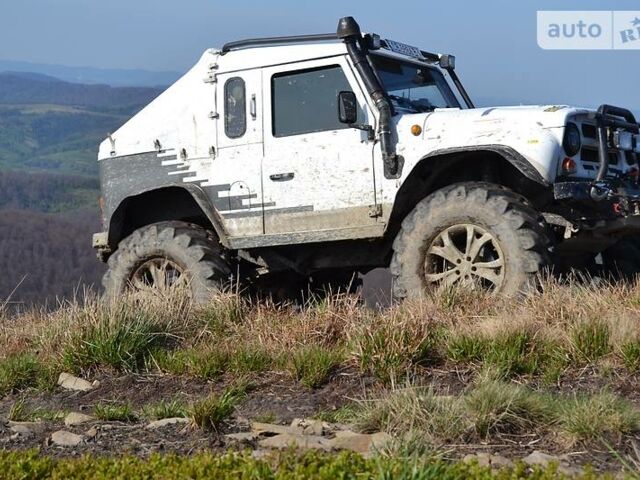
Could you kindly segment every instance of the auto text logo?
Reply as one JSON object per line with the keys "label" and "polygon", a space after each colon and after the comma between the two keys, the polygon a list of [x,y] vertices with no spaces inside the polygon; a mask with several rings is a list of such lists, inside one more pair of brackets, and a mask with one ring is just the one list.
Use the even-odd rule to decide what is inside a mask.
{"label": "auto text logo", "polygon": [[542,49],[555,50],[611,50],[640,49],[640,11],[537,11],[537,42]]}

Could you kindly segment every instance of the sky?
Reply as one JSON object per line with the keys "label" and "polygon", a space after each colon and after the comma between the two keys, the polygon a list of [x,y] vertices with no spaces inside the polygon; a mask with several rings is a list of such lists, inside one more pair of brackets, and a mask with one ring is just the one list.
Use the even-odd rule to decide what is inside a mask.
{"label": "sky", "polygon": [[0,12],[0,59],[67,65],[184,72],[195,62],[206,48],[219,47],[227,41],[251,37],[334,32],[338,18],[348,15],[356,17],[363,30],[379,33],[384,37],[418,46],[426,50],[456,55],[458,72],[470,93],[480,104],[559,103],[590,107],[610,103],[631,108],[640,114],[640,50],[618,51],[559,51],[541,50],[536,41],[536,11],[541,10],[640,10],[640,0],[488,0],[348,1],[238,0],[232,1],[196,0],[4,0]]}

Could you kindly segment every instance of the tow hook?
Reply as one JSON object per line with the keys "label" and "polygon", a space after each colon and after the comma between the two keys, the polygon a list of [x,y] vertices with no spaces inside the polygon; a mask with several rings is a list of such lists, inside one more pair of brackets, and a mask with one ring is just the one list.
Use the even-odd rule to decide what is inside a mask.
{"label": "tow hook", "polygon": [[611,197],[613,193],[612,189],[606,185],[598,182],[593,184],[590,191],[590,195],[593,200],[599,202]]}

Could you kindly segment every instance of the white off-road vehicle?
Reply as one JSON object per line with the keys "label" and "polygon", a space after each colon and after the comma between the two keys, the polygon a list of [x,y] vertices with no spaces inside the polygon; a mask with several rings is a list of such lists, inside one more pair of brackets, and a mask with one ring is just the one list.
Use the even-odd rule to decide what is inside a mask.
{"label": "white off-road vehicle", "polygon": [[272,290],[304,287],[311,277],[316,285],[348,284],[354,273],[390,266],[396,297],[419,296],[438,285],[478,285],[508,295],[523,289],[549,265],[561,269],[592,265],[595,257],[611,270],[638,271],[637,249],[627,238],[640,230],[637,154],[640,150],[638,123],[627,109],[604,105],[596,111],[559,105],[475,108],[456,74],[454,56],[435,54],[372,34],[363,35],[353,17],[340,19],[337,34],[255,39],[228,43],[220,50],[208,49],[194,68],[101,144],[99,158],[102,186],[104,231],[94,235],[94,245],[110,267],[103,281],[108,294],[117,295],[127,289],[164,288],[188,282],[194,299],[205,302],[210,292],[236,277],[240,284]]}

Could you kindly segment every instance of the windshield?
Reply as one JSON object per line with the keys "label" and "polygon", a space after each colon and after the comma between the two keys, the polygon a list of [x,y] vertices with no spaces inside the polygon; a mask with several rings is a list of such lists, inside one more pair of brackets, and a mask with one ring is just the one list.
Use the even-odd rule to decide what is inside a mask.
{"label": "windshield", "polygon": [[374,67],[396,111],[402,111],[412,113],[428,112],[438,108],[460,108],[460,105],[442,73],[436,68],[430,67],[407,61],[403,61],[377,55],[372,55],[371,59]]}

